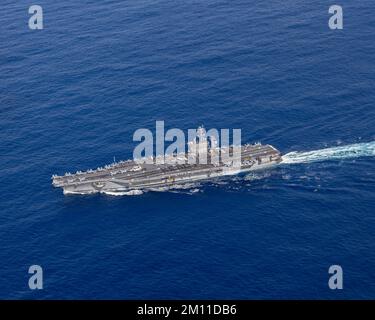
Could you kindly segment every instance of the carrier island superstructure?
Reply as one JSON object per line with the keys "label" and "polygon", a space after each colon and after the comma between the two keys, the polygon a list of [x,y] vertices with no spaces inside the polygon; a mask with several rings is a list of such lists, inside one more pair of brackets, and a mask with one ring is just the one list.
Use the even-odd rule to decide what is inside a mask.
{"label": "carrier island superstructure", "polygon": [[[222,176],[238,174],[244,172],[269,168],[277,164],[282,160],[280,152],[270,144],[263,145],[259,143],[236,146],[218,147],[215,140],[207,141],[204,128],[200,127],[197,130],[197,138],[188,143],[188,152],[166,155],[160,160],[160,156],[154,156],[150,159],[139,159],[116,162],[96,169],[83,172],[79,171],[74,174],[68,173],[62,176],[52,175],[52,186],[63,188],[64,194],[91,194],[95,193],[118,194],[129,192],[137,192],[167,188]],[[199,161],[203,155],[206,161]]]}

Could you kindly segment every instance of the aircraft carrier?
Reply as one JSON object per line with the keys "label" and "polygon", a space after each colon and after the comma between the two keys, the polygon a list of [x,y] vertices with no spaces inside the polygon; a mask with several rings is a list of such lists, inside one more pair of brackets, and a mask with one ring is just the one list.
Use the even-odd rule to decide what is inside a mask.
{"label": "aircraft carrier", "polygon": [[[115,195],[131,193],[135,194],[150,190],[159,190],[202,180],[206,180],[222,176],[238,174],[242,172],[265,169],[277,164],[282,160],[280,152],[270,144],[263,145],[259,143],[239,146],[218,147],[213,143],[209,144],[201,128],[198,128],[198,139],[188,143],[189,151],[177,154],[167,155],[161,159],[161,156],[116,162],[96,169],[83,172],[79,171],[74,174],[68,173],[62,176],[52,175],[52,183],[54,187],[62,187],[64,194],[84,194],[103,193]],[[205,161],[199,161],[204,154]]]}

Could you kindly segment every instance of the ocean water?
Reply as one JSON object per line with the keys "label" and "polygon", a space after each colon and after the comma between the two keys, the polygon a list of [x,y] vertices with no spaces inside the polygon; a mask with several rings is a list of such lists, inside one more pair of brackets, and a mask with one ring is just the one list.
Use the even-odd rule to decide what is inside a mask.
{"label": "ocean water", "polygon": [[[30,1],[2,0],[0,17],[0,298],[7,299],[235,299],[375,299],[375,166],[374,161],[375,121],[375,4],[373,0],[337,0],[344,9],[344,30],[331,31],[328,27],[330,1],[252,0],[215,0],[170,1],[166,0],[36,1],[44,10],[44,30],[28,30]],[[287,155],[285,164],[271,170],[191,186],[172,192],[150,192],[133,196],[65,196],[51,185],[51,175],[101,166],[110,162],[131,157],[135,144],[131,138],[137,128],[154,129],[156,120],[164,120],[168,129],[175,127],[185,130],[204,124],[206,128],[242,128],[242,141],[271,143]],[[341,265],[344,273],[344,290],[330,290],[328,286],[328,267],[335,264]],[[44,290],[30,290],[28,268],[34,264],[42,266],[44,273]]]}

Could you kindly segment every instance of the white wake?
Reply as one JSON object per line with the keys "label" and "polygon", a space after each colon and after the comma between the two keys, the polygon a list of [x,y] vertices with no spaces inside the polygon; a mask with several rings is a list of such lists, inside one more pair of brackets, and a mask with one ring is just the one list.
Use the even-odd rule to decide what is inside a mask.
{"label": "white wake", "polygon": [[291,152],[283,156],[281,164],[290,164],[305,163],[322,161],[333,160],[371,156],[375,156],[375,141],[371,142],[365,143],[360,143],[343,146],[328,148],[306,152]]}
{"label": "white wake", "polygon": [[107,194],[105,195],[118,196],[131,196],[140,195],[144,193],[142,190],[141,190],[133,189],[135,190],[125,191],[127,192],[119,191],[104,191],[101,193]]}

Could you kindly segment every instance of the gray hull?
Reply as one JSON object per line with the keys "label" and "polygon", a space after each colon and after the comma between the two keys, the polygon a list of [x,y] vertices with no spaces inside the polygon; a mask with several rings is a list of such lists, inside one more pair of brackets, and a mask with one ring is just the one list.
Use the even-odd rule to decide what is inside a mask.
{"label": "gray hull", "polygon": [[230,165],[221,161],[215,165],[210,163],[210,157],[207,164],[189,164],[187,160],[187,155],[182,155],[184,159],[181,164],[150,164],[137,162],[132,160],[116,163],[103,168],[59,176],[52,176],[53,186],[63,188],[64,194],[91,194],[95,193],[118,194],[129,192],[138,192],[144,190],[156,190],[160,188],[167,188],[188,183],[251,171],[269,168],[277,164],[281,161],[281,156],[280,152],[270,145],[246,145],[241,147],[241,159],[234,159],[237,165]]}

